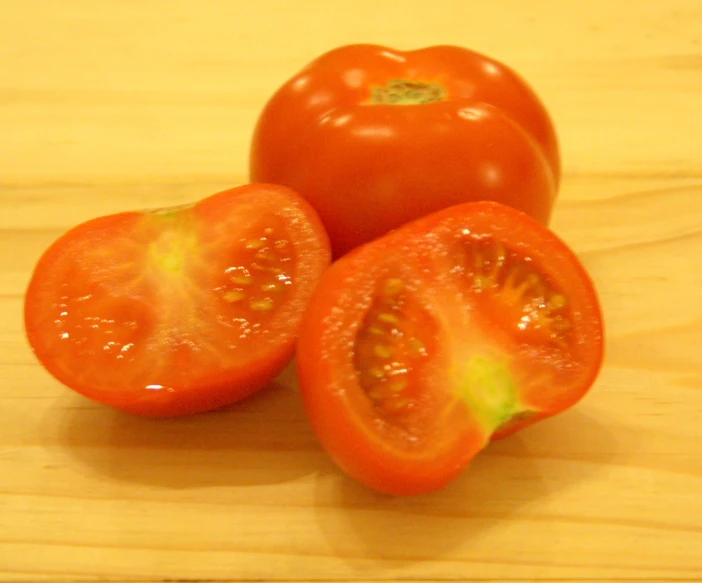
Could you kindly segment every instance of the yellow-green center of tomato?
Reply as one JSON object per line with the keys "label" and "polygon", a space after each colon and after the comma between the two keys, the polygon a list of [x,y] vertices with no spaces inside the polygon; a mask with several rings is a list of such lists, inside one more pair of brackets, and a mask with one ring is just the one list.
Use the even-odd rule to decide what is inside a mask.
{"label": "yellow-green center of tomato", "polygon": [[197,248],[197,241],[195,235],[191,233],[181,232],[174,230],[167,230],[149,246],[149,255],[152,262],[160,271],[170,274],[180,273],[188,256],[192,254]]}
{"label": "yellow-green center of tomato", "polygon": [[197,252],[197,237],[193,231],[191,222],[189,218],[189,213],[185,212],[191,205],[161,209],[146,213],[146,220],[149,226],[156,230],[157,234],[148,244],[148,256],[150,263],[156,267],[160,272],[173,275],[182,272],[187,259]]}
{"label": "yellow-green center of tomato", "polygon": [[445,100],[445,90],[439,85],[435,83],[417,82],[405,80],[391,80],[383,87],[376,86],[371,89],[371,104],[378,104],[401,105],[419,105],[437,102]]}
{"label": "yellow-green center of tomato", "polygon": [[505,365],[491,358],[483,356],[474,356],[456,369],[455,379],[455,395],[462,400],[480,423],[491,433],[519,412],[519,406],[517,390],[512,377]]}

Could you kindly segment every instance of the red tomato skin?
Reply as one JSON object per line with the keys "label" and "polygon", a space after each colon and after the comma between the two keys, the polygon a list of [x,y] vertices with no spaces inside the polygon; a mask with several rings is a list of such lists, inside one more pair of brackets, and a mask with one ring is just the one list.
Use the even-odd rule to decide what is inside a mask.
{"label": "red tomato skin", "polygon": [[[460,47],[438,46],[411,51],[399,51],[376,45],[349,45],[323,54],[282,86],[270,99],[260,115],[251,144],[250,180],[284,184],[298,191],[318,210],[330,237],[335,258],[409,221],[442,208],[473,200],[495,200],[519,209],[548,225],[560,178],[560,157],[554,126],[543,104],[529,86],[509,67],[486,56]],[[372,87],[383,86],[392,79],[439,83],[446,91],[446,100],[427,104],[406,106],[368,103]]]}
{"label": "red tomato skin", "polygon": [[[395,496],[417,495],[442,489],[459,476],[474,457],[490,442],[507,436],[574,406],[585,396],[597,378],[604,357],[604,335],[601,310],[593,282],[576,256],[550,231],[524,213],[491,201],[460,204],[414,221],[370,243],[360,246],[335,262],[325,273],[317,287],[303,319],[299,338],[296,363],[301,395],[311,426],[323,447],[339,467],[356,480],[377,491]],[[445,261],[442,244],[465,228],[482,230],[514,244],[514,248],[528,254],[537,271],[543,269],[560,277],[572,302],[577,335],[564,354],[572,363],[552,357],[550,364],[569,384],[555,387],[552,395],[522,395],[523,401],[534,407],[536,413],[528,419],[486,433],[471,417],[471,411],[455,411],[442,425],[442,430],[410,453],[385,442],[372,429],[377,426],[365,395],[359,385],[353,363],[354,340],[379,278],[388,276],[384,266],[388,257],[397,257],[390,264],[402,264],[424,274],[430,283],[420,293],[430,303],[441,303],[454,296],[442,294],[456,284]],[[518,353],[520,341],[503,338],[500,342],[508,352]]]}
{"label": "red tomato skin", "polygon": [[[241,400],[259,391],[278,376],[293,357],[300,319],[316,281],[331,261],[329,243],[322,224],[313,208],[303,199],[289,189],[278,185],[252,184],[234,188],[215,194],[196,203],[191,210],[196,219],[206,224],[225,212],[228,205],[245,204],[278,209],[277,214],[287,216],[297,224],[300,255],[304,255],[304,268],[297,279],[304,291],[292,297],[275,321],[277,327],[256,353],[241,362],[234,361],[220,367],[207,367],[196,371],[189,381],[159,390],[145,390],[143,386],[124,386],[123,390],[105,389],[80,377],[66,361],[67,352],[51,343],[54,332],[49,318],[56,310],[56,288],[71,284],[57,279],[52,267],[65,253],[66,246],[83,238],[97,245],[113,239],[129,239],[136,225],[143,221],[144,212],[127,212],[92,219],[67,231],[44,252],[36,264],[26,291],[24,305],[25,330],[30,346],[41,365],[55,378],[69,388],[94,401],[133,415],[156,417],[173,417],[209,411]],[[177,366],[198,368],[197,350],[193,353],[165,354]],[[144,302],[145,325],[158,305]],[[89,284],[81,289],[84,294],[100,293],[99,286]],[[90,366],[90,356],[84,356],[86,366]],[[116,324],[112,333],[119,333]],[[116,369],[112,376],[120,374]]]}

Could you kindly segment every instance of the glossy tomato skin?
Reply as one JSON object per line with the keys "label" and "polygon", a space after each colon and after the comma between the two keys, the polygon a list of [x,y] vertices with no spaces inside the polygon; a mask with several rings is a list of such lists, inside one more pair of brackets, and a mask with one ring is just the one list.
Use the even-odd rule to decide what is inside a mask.
{"label": "glossy tomato skin", "polygon": [[80,394],[121,411],[143,416],[176,416],[211,410],[240,400],[263,388],[281,372],[292,358],[301,317],[315,284],[331,260],[327,235],[314,209],[293,191],[278,185],[255,184],[228,189],[186,207],[143,212],[129,212],[97,218],[72,228],[53,243],[38,260],[25,295],[24,315],[27,338],[38,360],[57,380]]}
{"label": "glossy tomato skin", "polygon": [[[560,157],[554,126],[545,108],[531,88],[509,67],[475,51],[452,46],[435,46],[407,52],[376,45],[349,45],[320,56],[282,86],[271,98],[260,115],[251,144],[250,179],[288,185],[310,201],[319,213],[327,229],[336,257],[405,223],[436,210],[472,200],[495,200],[523,211],[547,225],[560,181]],[[370,102],[374,90],[396,80],[434,84],[445,90],[439,101],[408,106]]]}
{"label": "glossy tomato skin", "polygon": [[456,205],[412,222],[341,257],[324,273],[304,316],[297,351],[297,373],[306,413],[322,446],[346,473],[369,487],[391,495],[415,495],[441,489],[461,474],[472,458],[491,442],[573,406],[591,389],[601,366],[604,346],[602,316],[593,282],[575,255],[560,239],[530,216],[500,203],[486,201]]}

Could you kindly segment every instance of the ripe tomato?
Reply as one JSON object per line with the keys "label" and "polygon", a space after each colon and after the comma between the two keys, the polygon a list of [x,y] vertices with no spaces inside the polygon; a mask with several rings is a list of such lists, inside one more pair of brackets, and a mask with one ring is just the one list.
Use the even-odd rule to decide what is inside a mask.
{"label": "ripe tomato", "polygon": [[322,445],[344,471],[370,487],[396,496],[437,490],[456,477],[487,443],[572,406],[585,394],[597,376],[603,356],[602,317],[593,284],[574,254],[548,229],[524,213],[493,201],[460,204],[419,219],[343,256],[324,273],[305,314],[298,343],[297,368],[302,398],[309,420]]}
{"label": "ripe tomato", "polygon": [[133,414],[167,416],[198,412],[229,404],[250,395],[274,378],[292,357],[300,320],[314,286],[330,261],[329,243],[319,218],[309,204],[284,186],[249,185],[221,192],[190,206],[147,212],[129,212],[98,218],[73,228],[51,245],[38,262],[25,295],[25,324],[28,340],[40,362],[59,382],[92,399]]}
{"label": "ripe tomato", "polygon": [[293,188],[312,203],[327,228],[335,257],[415,218],[446,207],[473,200],[494,200],[517,208],[548,224],[560,177],[559,153],[553,124],[538,97],[515,72],[503,64],[473,51],[453,46],[436,46],[405,52],[374,45],[353,45],[338,48],[322,55],[285,83],[269,100],[259,118],[251,144],[250,180],[282,184]]}

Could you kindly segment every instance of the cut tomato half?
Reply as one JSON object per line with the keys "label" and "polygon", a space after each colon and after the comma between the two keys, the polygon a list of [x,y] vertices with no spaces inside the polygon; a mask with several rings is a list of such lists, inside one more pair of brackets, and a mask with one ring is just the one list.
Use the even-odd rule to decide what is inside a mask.
{"label": "cut tomato half", "polygon": [[413,222],[340,258],[322,277],[304,317],[296,358],[302,400],[317,437],[339,466],[353,477],[379,491],[397,495],[415,494],[439,489],[455,478],[487,443],[573,406],[594,383],[603,358],[603,333],[601,313],[593,283],[573,252],[547,228],[520,211],[492,201],[458,205]]}
{"label": "cut tomato half", "polygon": [[100,218],[79,225],[58,239],[40,258],[28,286],[25,301],[25,325],[29,342],[40,362],[55,378],[79,393],[120,410],[143,415],[177,415],[208,410],[238,401],[261,388],[278,374],[292,357],[301,317],[317,281],[330,262],[329,244],[323,227],[312,207],[288,188],[256,183],[219,193],[189,206],[146,212],[128,212]]}

